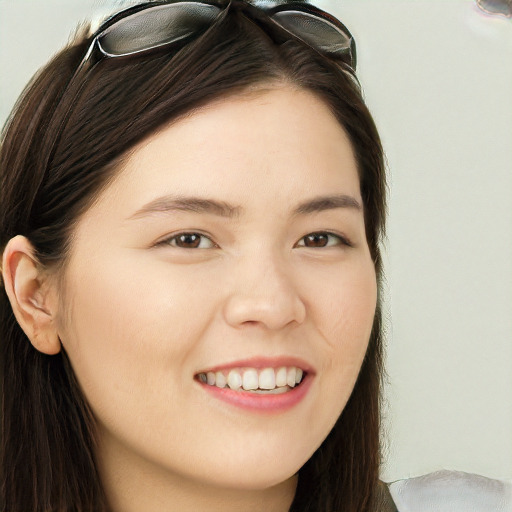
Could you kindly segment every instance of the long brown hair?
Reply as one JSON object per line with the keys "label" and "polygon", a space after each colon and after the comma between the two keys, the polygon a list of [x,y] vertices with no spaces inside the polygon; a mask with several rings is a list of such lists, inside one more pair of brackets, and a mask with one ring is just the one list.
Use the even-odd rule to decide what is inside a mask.
{"label": "long brown hair", "polygon": [[[335,62],[290,36],[278,41],[268,35],[274,31],[263,14],[258,22],[247,16],[245,2],[234,0],[221,18],[204,33],[179,49],[126,59],[104,59],[88,74],[77,98],[69,94],[69,83],[92,38],[83,36],[55,56],[27,87],[4,128],[0,153],[0,247],[4,248],[10,238],[21,233],[32,242],[41,265],[58,270],[64,267],[74,227],[81,215],[115,175],[120,159],[136,144],[162,126],[204,104],[260,84],[286,82],[313,92],[325,101],[349,135],[356,157],[364,206],[366,233],[380,286],[382,275],[379,245],[384,231],[386,189],[382,148],[374,122],[363,101],[360,89],[343,62]],[[51,357],[35,350],[15,319],[4,289],[0,294],[0,350],[2,405],[0,510],[12,512],[109,511],[96,466],[95,423],[64,350]],[[331,433],[299,473],[298,487],[291,512],[369,512],[377,484],[380,461],[379,434],[379,409],[382,368],[382,332],[379,300],[368,350],[351,397]]]}

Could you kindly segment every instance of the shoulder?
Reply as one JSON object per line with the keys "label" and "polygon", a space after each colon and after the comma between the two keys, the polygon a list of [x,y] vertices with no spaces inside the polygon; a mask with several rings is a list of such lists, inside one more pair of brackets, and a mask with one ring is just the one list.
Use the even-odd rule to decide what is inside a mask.
{"label": "shoulder", "polygon": [[512,481],[493,479],[479,475],[456,471],[443,470],[414,478],[395,481],[387,484],[392,498],[399,512],[510,512],[512,508]]}

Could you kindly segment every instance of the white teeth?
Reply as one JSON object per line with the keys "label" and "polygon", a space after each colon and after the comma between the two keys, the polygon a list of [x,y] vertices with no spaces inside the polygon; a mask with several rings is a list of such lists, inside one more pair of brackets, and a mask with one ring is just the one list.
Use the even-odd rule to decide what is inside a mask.
{"label": "white teeth", "polygon": [[242,387],[242,378],[239,372],[235,370],[231,370],[229,373],[227,380],[228,385],[232,390],[236,390]]}
{"label": "white teeth", "polygon": [[259,389],[250,391],[251,393],[264,394],[281,394],[286,392],[290,390],[291,389],[287,386],[283,386],[285,387],[277,387],[271,390],[265,390]]}
{"label": "white teeth", "polygon": [[234,390],[244,390],[254,392],[260,392],[264,393],[274,391],[278,393],[287,391],[294,387],[302,381],[303,377],[303,370],[295,367],[280,367],[278,368],[267,368],[260,370],[253,368],[245,368],[231,369],[226,377],[225,373],[221,371],[214,372],[212,371],[198,374],[198,379],[203,383],[220,388],[228,387]]}
{"label": "white teeth", "polygon": [[225,376],[222,372],[216,372],[215,375],[215,381],[216,379],[215,385],[220,388],[222,388],[226,387],[227,383],[227,380]]}
{"label": "white teeth", "polygon": [[258,388],[258,374],[256,370],[254,369],[249,369],[251,370],[246,370],[243,375],[243,382],[242,387],[246,390],[254,390]]}
{"label": "white teeth", "polygon": [[283,387],[287,385],[287,371],[286,367],[282,367],[277,370],[275,378],[276,378],[276,386],[281,387]]}
{"label": "white teeth", "polygon": [[294,367],[292,367],[288,369],[287,374],[287,385],[291,387],[292,388],[295,386],[296,382],[296,368]]}
{"label": "white teeth", "polygon": [[276,384],[275,373],[273,368],[266,368],[260,372],[259,377],[259,388],[261,389],[270,390],[275,388]]}

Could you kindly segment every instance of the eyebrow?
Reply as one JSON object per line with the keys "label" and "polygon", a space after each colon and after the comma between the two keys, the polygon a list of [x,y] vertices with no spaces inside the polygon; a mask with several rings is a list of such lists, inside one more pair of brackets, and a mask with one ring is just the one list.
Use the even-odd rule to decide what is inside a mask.
{"label": "eyebrow", "polygon": [[[243,211],[243,207],[232,205],[226,202],[206,198],[170,195],[167,195],[156,198],[143,206],[127,219],[138,219],[156,213],[170,213],[180,211],[199,213],[207,213],[227,218],[239,218]],[[338,195],[320,196],[303,202],[296,206],[292,213],[293,217],[304,215],[340,208],[346,208],[361,211],[362,207],[358,200],[351,196],[343,194]]]}

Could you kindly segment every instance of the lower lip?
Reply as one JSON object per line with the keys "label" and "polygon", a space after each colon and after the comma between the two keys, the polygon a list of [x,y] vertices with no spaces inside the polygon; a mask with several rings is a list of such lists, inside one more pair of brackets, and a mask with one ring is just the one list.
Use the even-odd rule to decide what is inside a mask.
{"label": "lower lip", "polygon": [[267,412],[281,412],[290,409],[302,401],[308,392],[314,376],[310,374],[306,374],[300,384],[289,391],[279,394],[261,394],[244,391],[237,391],[226,388],[220,388],[203,383],[199,383],[204,389],[216,398],[241,408],[254,411]]}

